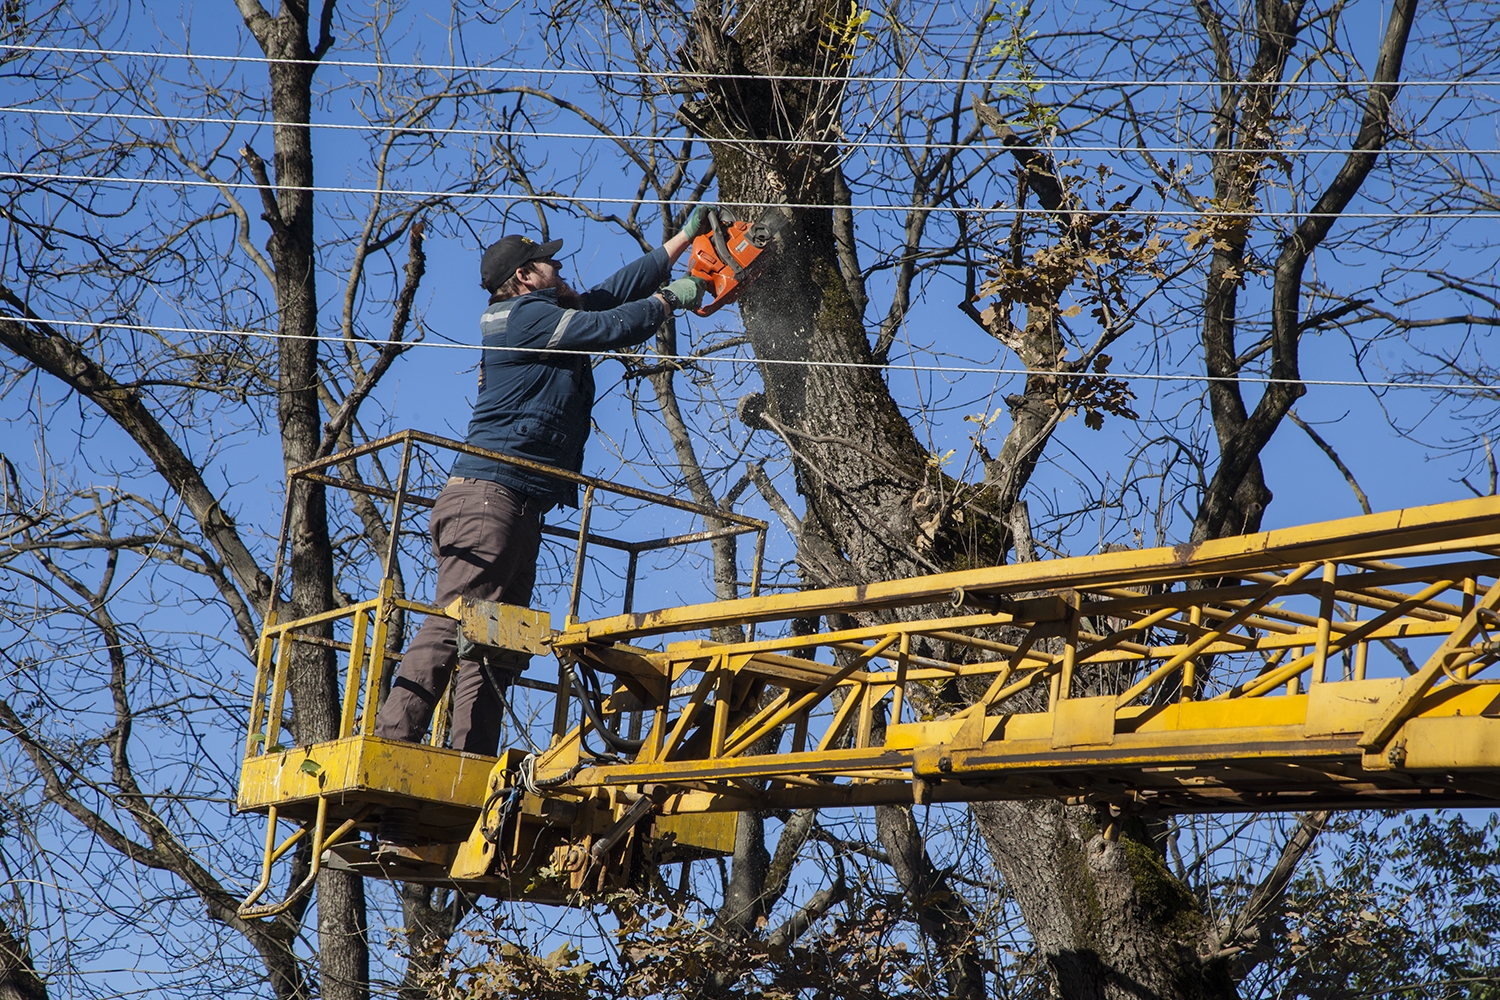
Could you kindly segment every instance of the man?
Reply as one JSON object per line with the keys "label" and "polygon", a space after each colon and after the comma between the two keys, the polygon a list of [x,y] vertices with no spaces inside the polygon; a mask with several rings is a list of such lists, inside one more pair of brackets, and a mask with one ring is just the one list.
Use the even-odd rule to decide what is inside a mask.
{"label": "man", "polygon": [[[480,322],[484,348],[478,393],[467,437],[468,444],[577,472],[581,470],[595,392],[589,353],[636,345],[648,339],[675,309],[695,307],[702,299],[703,284],[688,276],[666,284],[672,265],[705,226],[703,208],[697,208],[679,235],[581,295],[564,282],[556,256],[562,240],[537,243],[522,235],[506,235],[486,250],[481,261],[481,284],[491,297]],[[542,515],[558,502],[577,506],[577,486],[552,477],[491,460],[461,454],[431,513],[430,530],[437,567],[436,603],[443,606],[460,596],[528,606],[534,582]],[[376,717],[375,736],[406,741],[421,740],[456,662],[456,622],[441,616],[428,616],[408,648],[390,692]],[[452,747],[493,756],[499,740],[501,704],[477,662],[461,662],[454,693]],[[494,681],[502,684],[526,666],[526,656],[519,654]]]}

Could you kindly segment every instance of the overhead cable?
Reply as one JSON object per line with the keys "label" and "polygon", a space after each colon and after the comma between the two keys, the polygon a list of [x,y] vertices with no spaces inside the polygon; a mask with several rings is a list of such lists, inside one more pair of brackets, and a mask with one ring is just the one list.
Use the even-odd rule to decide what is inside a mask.
{"label": "overhead cable", "polygon": [[[631,141],[660,143],[699,142],[707,144],[798,146],[802,145],[835,146],[841,149],[917,149],[921,150],[984,149],[1001,152],[1007,147],[978,142],[929,142],[859,139],[811,139],[755,138],[715,139],[688,135],[591,132],[569,132],[315,121],[306,123],[287,123],[297,127],[337,131],[423,135],[455,135],[618,142]],[[242,119],[221,117],[153,114],[18,106],[0,106],[0,113],[58,117],[260,128],[270,128],[282,123],[267,119]],[[1353,152],[1347,147],[1296,147],[1124,146],[1066,144],[1054,147],[1057,153],[1099,152],[1104,153],[1196,154],[1337,155]],[[1476,155],[1500,154],[1500,148],[1384,148],[1380,155],[1444,156],[1461,154]]]}
{"label": "overhead cable", "polygon": [[1076,379],[1095,378],[1161,382],[1232,383],[1264,385],[1284,384],[1375,389],[1415,388],[1428,390],[1500,393],[1500,383],[1454,383],[1321,379],[1308,378],[1282,379],[1265,376],[1215,376],[1191,373],[1100,372],[959,365],[924,365],[911,363],[835,361],[647,353],[626,351],[601,352],[556,348],[531,348],[475,344],[369,339],[321,335],[309,337],[265,331],[164,326],[7,315],[0,319],[36,326],[70,326],[158,333],[198,334],[276,340],[312,341],[350,347],[380,348],[390,346],[554,356],[574,356],[612,358],[648,363],[720,364],[807,368],[871,369],[899,372],[924,372],[946,375],[1038,376]]}
{"label": "overhead cable", "polygon": [[[532,66],[406,63],[377,60],[327,59],[293,59],[263,56],[31,45],[0,42],[0,49],[25,52],[215,62],[306,65],[386,70],[401,69],[451,73],[493,73],[505,75],[562,76],[603,78],[751,80],[814,83],[854,83],[1004,85],[1016,82],[1004,79],[990,80],[972,77],[841,76],[781,74],[744,74],[581,68],[539,68]],[[1059,77],[1026,80],[1027,86],[1178,88],[1218,87],[1228,85],[1240,87],[1278,87],[1290,89],[1341,89],[1377,86],[1368,80],[1286,81],[1155,80]],[[1440,86],[1500,86],[1500,80],[1454,78],[1437,80],[1402,80],[1401,87]]]}
{"label": "overhead cable", "polygon": [[[866,212],[889,211],[919,211],[931,214],[984,215],[1086,215],[1098,218],[1116,216],[1233,219],[1306,219],[1313,218],[1394,220],[1398,219],[1500,219],[1500,210],[1452,212],[1332,212],[1322,213],[1263,210],[1228,210],[1063,208],[1047,209],[1038,207],[871,204],[799,203],[792,205],[782,202],[723,200],[717,204],[737,208],[797,208]],[[551,202],[563,204],[612,205],[641,205],[641,198],[544,194],[526,194],[316,185],[261,185],[251,181],[126,177],[22,171],[2,171],[0,180],[61,181],[118,185],[225,188],[282,193],[292,191],[319,193],[419,197],[446,200],[460,199],[507,202]],[[681,207],[691,207],[692,202],[682,202]]]}

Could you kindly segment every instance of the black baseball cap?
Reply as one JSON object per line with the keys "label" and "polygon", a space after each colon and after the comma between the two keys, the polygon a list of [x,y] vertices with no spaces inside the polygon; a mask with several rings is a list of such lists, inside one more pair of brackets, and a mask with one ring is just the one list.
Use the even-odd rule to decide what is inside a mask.
{"label": "black baseball cap", "polygon": [[492,293],[523,265],[530,262],[552,258],[564,246],[561,239],[540,243],[518,234],[511,234],[503,237],[485,250],[481,262],[481,284],[484,289]]}

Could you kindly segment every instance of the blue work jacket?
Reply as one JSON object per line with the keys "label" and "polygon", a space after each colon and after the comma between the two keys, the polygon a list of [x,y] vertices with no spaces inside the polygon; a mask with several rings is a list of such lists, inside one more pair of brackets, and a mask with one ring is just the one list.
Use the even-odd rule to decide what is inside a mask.
{"label": "blue work jacket", "polygon": [[[580,308],[564,308],[558,303],[556,289],[544,289],[489,305],[481,317],[482,344],[487,348],[481,363],[479,390],[466,440],[472,445],[577,472],[581,471],[595,391],[589,354],[538,353],[536,348],[597,353],[641,343],[652,335],[670,311],[652,295],[671,273],[666,251],[658,248],[581,295]],[[450,475],[495,481],[545,503],[577,505],[577,486],[542,474],[471,455],[459,455]]]}

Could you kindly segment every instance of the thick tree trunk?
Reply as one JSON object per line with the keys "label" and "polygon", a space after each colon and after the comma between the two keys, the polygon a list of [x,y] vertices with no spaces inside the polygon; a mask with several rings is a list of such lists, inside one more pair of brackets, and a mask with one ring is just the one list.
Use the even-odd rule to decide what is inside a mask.
{"label": "thick tree trunk", "polygon": [[[871,580],[951,568],[956,553],[933,543],[924,487],[944,487],[879,373],[849,280],[851,241],[838,239],[832,212],[795,205],[847,203],[835,160],[818,143],[835,135],[842,93],[827,78],[839,45],[827,30],[843,12],[834,0],[779,0],[749,6],[724,19],[717,3],[699,4],[686,68],[740,77],[698,78],[705,98],[685,104],[680,116],[709,140],[724,202],[789,202],[789,222],[777,240],[773,265],[741,299],[746,330],[762,363],[765,421],[791,449],[806,506],[802,537],[826,543],[802,561],[806,569],[825,565],[831,547],[856,579]],[[1018,900],[1059,995],[1071,997],[1230,997],[1235,991],[1226,965],[1199,956],[1211,935],[1194,897],[1170,874],[1152,837],[1128,817],[1101,830],[1092,809],[1049,802],[980,805],[973,811],[993,858]],[[1383,136],[1415,0],[1401,0],[1393,10],[1362,128],[1348,165],[1280,254],[1273,293],[1272,372],[1286,383],[1267,388],[1252,414],[1232,380],[1211,382],[1210,404],[1220,445],[1220,463],[1194,528],[1194,540],[1257,529],[1269,497],[1258,454],[1302,388],[1296,380],[1297,303],[1304,262],[1368,173]],[[1254,210],[1264,154],[1243,148],[1261,140],[1277,108],[1277,89],[1262,84],[1280,79],[1301,26],[1302,0],[1269,0],[1256,6],[1255,57],[1241,87],[1231,35],[1210,0],[1196,0],[1221,80],[1214,180],[1217,204],[1235,213]],[[1213,249],[1204,297],[1204,342],[1209,374],[1231,379],[1248,359],[1237,351],[1235,323],[1239,292],[1249,266],[1247,217],[1231,213],[1208,220]],[[1002,523],[1016,502],[1055,423],[1051,388],[1035,378],[1011,403],[1014,425],[1000,456],[985,468],[990,513]],[[922,863],[895,812],[880,817],[904,886],[921,890]],[[1046,305],[1033,305],[1017,351],[1045,347],[1051,319]],[[749,147],[735,140],[770,138],[802,142]]]}
{"label": "thick tree trunk", "polygon": [[1237,994],[1224,966],[1204,966],[1195,950],[1206,929],[1194,898],[1170,873],[1142,829],[1123,829],[1116,840],[1106,839],[1092,807],[1044,803],[978,803],[971,808],[983,831],[988,848],[1021,909],[1034,942],[1052,973],[1054,995],[1072,1000],[1138,1000],[1145,998],[1234,998]]}
{"label": "thick tree trunk", "polygon": [[[1139,822],[1118,822],[1101,827],[1097,809],[1051,802],[978,803],[970,807],[993,860],[1020,907],[1036,948],[1048,967],[1054,996],[1103,1000],[1134,998],[1232,998],[1237,994],[1223,962],[1204,963],[1199,956],[1209,929],[1193,894],[1172,875],[1158,846]],[[1018,500],[1008,513],[1018,562],[1037,559],[1026,504]]]}
{"label": "thick tree trunk", "polygon": [[[914,556],[911,499],[923,482],[928,456],[890,394],[872,354],[858,308],[840,266],[832,211],[794,208],[774,247],[775,263],[740,299],[745,326],[760,361],[767,402],[766,421],[783,437],[795,457],[809,524],[831,539],[854,565],[889,568],[898,574],[920,571]],[[827,82],[707,80],[706,100],[686,104],[681,117],[708,136],[728,140],[711,144],[723,203],[832,203],[836,199],[836,163],[808,153],[808,147],[738,145],[734,139],[819,138],[838,114],[843,89]],[[734,37],[721,33],[717,16],[700,4],[690,64],[709,72],[791,74],[827,72],[824,26],[847,13],[846,5],[831,1],[779,0],[750,6]],[[844,367],[803,367],[805,361],[834,362]]]}
{"label": "thick tree trunk", "polygon": [[[800,489],[806,500],[806,517],[857,567],[877,567],[894,576],[923,572],[914,544],[915,524],[912,500],[926,480],[928,452],[922,448],[873,363],[868,341],[836,262],[831,214],[823,210],[797,210],[778,244],[776,266],[744,296],[742,314],[758,358],[769,363],[762,370],[768,405],[766,416],[795,455]],[[720,165],[720,184],[726,200],[770,201],[771,191]],[[829,361],[870,367],[813,368],[773,362]],[[828,201],[822,190],[807,193],[807,201]]]}

